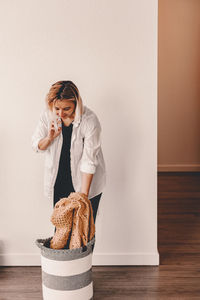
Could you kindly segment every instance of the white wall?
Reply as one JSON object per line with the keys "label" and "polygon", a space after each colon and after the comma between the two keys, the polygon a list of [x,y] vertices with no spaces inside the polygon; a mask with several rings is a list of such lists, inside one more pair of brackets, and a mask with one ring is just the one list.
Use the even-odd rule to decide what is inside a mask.
{"label": "white wall", "polygon": [[1,140],[1,178],[0,182],[1,198],[0,223],[0,249],[2,265],[38,265],[40,261],[40,252],[34,243],[37,238],[46,238],[52,236],[54,228],[50,221],[53,205],[43,197],[43,154],[37,154],[32,151],[30,141],[41,111],[44,106],[44,98],[51,84],[59,80],[72,80],[78,87],[85,104],[96,112],[102,125],[102,144],[107,170],[107,187],[101,199],[96,225],[96,241],[93,264],[112,265],[116,264],[155,265],[159,263],[157,248],[157,134],[157,0],[151,0],[98,0],[83,0],[67,1],[59,0],[27,1],[23,0],[13,1],[1,1],[0,8],[1,44],[0,50],[1,68],[1,105],[0,116]]}

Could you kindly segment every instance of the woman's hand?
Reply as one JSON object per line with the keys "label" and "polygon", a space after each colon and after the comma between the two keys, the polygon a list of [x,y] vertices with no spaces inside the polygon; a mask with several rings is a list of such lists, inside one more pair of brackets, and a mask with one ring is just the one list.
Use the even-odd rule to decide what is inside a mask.
{"label": "woman's hand", "polygon": [[57,132],[54,126],[54,121],[51,122],[51,128],[50,128],[47,136],[39,141],[38,145],[38,149],[42,150],[46,150],[54,139],[61,133],[62,129],[62,127],[61,120],[55,120],[57,121],[57,125],[58,129]]}
{"label": "woman's hand", "polygon": [[80,192],[77,192],[80,196],[85,197],[89,198],[88,197],[88,194]]}
{"label": "woman's hand", "polygon": [[62,126],[61,119],[56,119],[58,129],[57,132],[54,125],[54,121],[51,122],[51,127],[49,131],[47,136],[50,141],[54,140],[61,132],[62,130]]}

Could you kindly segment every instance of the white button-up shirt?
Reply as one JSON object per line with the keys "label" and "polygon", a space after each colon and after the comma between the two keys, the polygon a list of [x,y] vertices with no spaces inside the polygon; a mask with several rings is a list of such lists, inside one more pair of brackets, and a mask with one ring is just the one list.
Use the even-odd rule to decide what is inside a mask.
{"label": "white button-up shirt", "polygon": [[[106,172],[104,159],[101,146],[101,126],[97,116],[92,110],[85,106],[83,106],[83,114],[78,122],[73,122],[73,127],[71,139],[70,158],[72,181],[76,193],[81,191],[82,176],[81,172],[94,174],[91,183],[88,198],[90,199],[102,192],[106,184]],[[59,163],[63,140],[62,132],[53,140],[46,150],[42,150],[37,147],[40,140],[46,137],[51,125],[47,107],[42,112],[38,123],[32,138],[32,149],[37,153],[45,153],[44,188],[44,194],[48,199],[53,199],[54,187],[58,171]]]}

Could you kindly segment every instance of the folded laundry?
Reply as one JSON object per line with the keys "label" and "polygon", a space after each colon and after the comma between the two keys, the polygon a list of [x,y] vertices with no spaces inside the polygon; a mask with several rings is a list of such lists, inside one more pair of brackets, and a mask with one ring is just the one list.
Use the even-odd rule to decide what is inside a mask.
{"label": "folded laundry", "polygon": [[51,222],[55,225],[56,231],[53,237],[50,242],[50,248],[55,249],[61,249],[65,248],[68,241],[69,245],[69,249],[80,248],[87,245],[88,242],[91,241],[95,234],[95,227],[92,208],[91,202],[88,198],[84,193],[72,192],[67,198],[63,198],[58,201],[55,206],[53,213],[51,217]]}

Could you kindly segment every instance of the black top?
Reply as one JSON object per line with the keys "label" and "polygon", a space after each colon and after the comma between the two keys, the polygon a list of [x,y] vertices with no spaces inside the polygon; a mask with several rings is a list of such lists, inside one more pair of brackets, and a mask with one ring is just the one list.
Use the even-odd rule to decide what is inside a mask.
{"label": "black top", "polygon": [[59,165],[56,181],[54,187],[54,188],[59,195],[63,197],[67,197],[71,192],[74,192],[74,188],[73,186],[71,174],[70,157],[71,138],[73,126],[72,122],[69,126],[65,126],[63,122],[62,123],[62,128],[63,142],[60,156]]}

